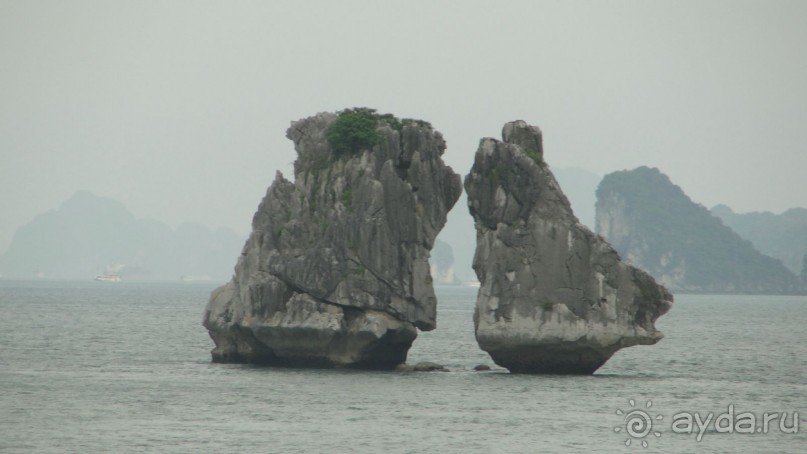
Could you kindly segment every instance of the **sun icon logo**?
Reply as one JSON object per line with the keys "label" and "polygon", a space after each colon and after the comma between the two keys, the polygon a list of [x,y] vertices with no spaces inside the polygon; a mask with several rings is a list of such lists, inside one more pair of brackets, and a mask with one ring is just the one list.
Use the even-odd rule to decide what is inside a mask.
{"label": "sun icon logo", "polygon": [[653,419],[645,409],[648,409],[652,406],[652,401],[648,399],[644,409],[637,409],[635,400],[630,398],[629,402],[631,409],[624,411],[620,409],[616,410],[616,414],[624,417],[624,425],[614,427],[614,431],[618,433],[624,430],[628,437],[624,444],[629,447],[634,439],[641,440],[642,447],[647,448],[649,444],[645,438],[651,433],[657,438],[661,436],[661,433],[653,430],[653,420],[659,421],[663,420],[663,415],[657,415]]}

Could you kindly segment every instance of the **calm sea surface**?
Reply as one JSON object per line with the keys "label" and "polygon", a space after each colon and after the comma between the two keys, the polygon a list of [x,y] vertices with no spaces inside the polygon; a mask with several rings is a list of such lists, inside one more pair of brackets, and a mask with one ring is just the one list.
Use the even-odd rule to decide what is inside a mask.
{"label": "calm sea surface", "polygon": [[[452,372],[411,373],[263,368],[209,363],[212,343],[200,322],[212,285],[73,282],[0,282],[0,452],[467,452],[806,452],[807,422],[793,434],[793,412],[807,416],[807,297],[679,295],[673,309],[656,324],[668,336],[656,346],[623,349],[593,376],[514,376],[495,366],[492,372],[471,372],[476,364],[494,364],[474,343],[472,317],[476,288],[438,287],[438,330],[420,334],[409,354],[409,364],[424,360],[444,363]],[[755,434],[721,432],[709,423],[699,442],[696,422],[691,434],[675,433],[672,423],[686,413],[706,420],[710,412],[734,428],[741,413],[755,416]],[[628,427],[625,415],[635,410],[648,414],[652,425]],[[762,417],[766,412],[780,415],[763,431]],[[783,412],[786,420],[785,433],[778,426]]]}

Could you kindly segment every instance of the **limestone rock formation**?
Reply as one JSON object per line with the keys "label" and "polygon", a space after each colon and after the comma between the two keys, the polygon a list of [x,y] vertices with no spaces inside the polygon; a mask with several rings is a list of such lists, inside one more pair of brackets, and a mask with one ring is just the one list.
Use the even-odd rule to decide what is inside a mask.
{"label": "limestone rock formation", "polygon": [[592,373],[622,347],[657,343],[664,335],[653,326],[656,319],[670,309],[673,296],[643,271],[622,263],[617,253],[602,239],[578,222],[567,199],[543,159],[541,130],[522,121],[507,123],[503,129],[503,142],[488,137],[481,140],[472,169],[465,182],[469,208],[477,227],[477,245],[473,266],[481,283],[474,316],[476,338],[481,348],[489,353],[495,363],[513,372],[528,373]]}
{"label": "limestone rock formation", "polygon": [[[461,193],[461,179],[440,159],[446,146],[441,134],[425,122],[378,115],[370,109],[353,109],[338,114],[324,113],[293,122],[287,133],[299,155],[294,165],[295,179],[290,183],[279,172],[254,216],[252,232],[238,260],[232,281],[213,292],[202,321],[216,345],[211,354],[217,362],[246,362],[294,366],[379,368],[391,369],[404,361],[418,329],[429,330],[436,328],[436,300],[429,271],[429,253],[449,211]],[[326,134],[342,114],[364,114],[349,132],[357,137],[350,150],[336,153]]]}

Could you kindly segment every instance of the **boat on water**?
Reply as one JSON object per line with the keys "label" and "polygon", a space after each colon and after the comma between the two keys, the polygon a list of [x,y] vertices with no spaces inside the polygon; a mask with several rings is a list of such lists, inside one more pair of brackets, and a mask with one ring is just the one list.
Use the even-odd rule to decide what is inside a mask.
{"label": "boat on water", "polygon": [[120,282],[121,280],[119,275],[113,274],[103,274],[95,277],[96,282],[97,281],[108,282]]}
{"label": "boat on water", "polygon": [[96,281],[107,282],[120,282],[121,280],[119,272],[126,266],[124,264],[118,263],[113,263],[106,266],[104,270],[98,275],[95,278]]}

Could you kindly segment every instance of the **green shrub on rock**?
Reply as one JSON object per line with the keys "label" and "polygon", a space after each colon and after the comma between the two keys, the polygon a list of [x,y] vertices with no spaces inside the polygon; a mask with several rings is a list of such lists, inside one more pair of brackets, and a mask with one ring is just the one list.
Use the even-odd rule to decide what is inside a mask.
{"label": "green shrub on rock", "polygon": [[336,120],[326,131],[326,138],[334,154],[338,156],[349,153],[354,153],[371,148],[381,142],[382,136],[376,129],[378,117],[374,109],[364,108],[354,108],[341,111]]}
{"label": "green shrub on rock", "polygon": [[377,130],[379,123],[385,124],[397,132],[402,132],[405,125],[414,125],[421,127],[432,128],[430,123],[422,120],[406,118],[400,119],[391,114],[379,114],[375,109],[363,107],[341,110],[336,120],[326,131],[326,138],[335,156],[340,156],[350,153],[356,153],[370,148],[381,143],[383,135]]}

